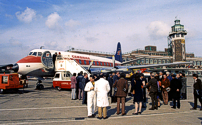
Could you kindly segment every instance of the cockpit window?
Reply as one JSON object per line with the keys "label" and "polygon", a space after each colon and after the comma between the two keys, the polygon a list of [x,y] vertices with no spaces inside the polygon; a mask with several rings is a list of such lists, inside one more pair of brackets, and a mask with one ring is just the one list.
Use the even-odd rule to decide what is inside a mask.
{"label": "cockpit window", "polygon": [[41,56],[42,54],[42,52],[38,52],[38,56]]}
{"label": "cockpit window", "polygon": [[31,55],[36,56],[37,54],[37,52],[35,52]]}
{"label": "cockpit window", "polygon": [[33,52],[30,52],[29,55],[32,55]]}

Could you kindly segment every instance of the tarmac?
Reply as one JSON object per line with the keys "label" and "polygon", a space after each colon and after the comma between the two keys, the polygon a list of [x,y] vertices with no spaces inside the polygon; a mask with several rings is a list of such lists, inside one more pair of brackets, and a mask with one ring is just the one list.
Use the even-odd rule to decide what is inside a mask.
{"label": "tarmac", "polygon": [[87,109],[86,105],[82,105],[82,100],[71,100],[71,90],[63,90],[59,91],[53,88],[52,87],[52,80],[47,80],[43,81],[45,88],[44,90],[35,90],[35,85],[36,81],[28,81],[29,87],[22,90],[18,93],[14,92],[8,92],[5,94],[0,94],[0,124],[8,125],[17,124],[21,125],[28,124],[46,124],[53,125],[57,124],[66,125],[70,124],[72,125],[76,124],[83,125],[89,125],[93,124],[100,125],[106,124],[113,125],[125,124],[126,125],[167,125],[171,124],[176,125],[202,125],[202,111],[198,111],[200,110],[199,101],[198,104],[198,109],[193,111],[189,109],[193,107],[193,79],[190,77],[188,77],[187,93],[188,99],[186,100],[181,100],[181,109],[171,109],[172,103],[173,102],[169,102],[169,105],[163,105],[163,102],[161,102],[161,107],[157,110],[148,110],[151,106],[151,101],[149,95],[148,98],[147,107],[142,109],[142,115],[131,115],[134,111],[134,105],[131,96],[127,96],[126,103],[126,116],[116,115],[116,103],[112,103],[108,108],[108,114],[109,118],[105,120],[99,120],[95,117],[96,118],[87,118]]}

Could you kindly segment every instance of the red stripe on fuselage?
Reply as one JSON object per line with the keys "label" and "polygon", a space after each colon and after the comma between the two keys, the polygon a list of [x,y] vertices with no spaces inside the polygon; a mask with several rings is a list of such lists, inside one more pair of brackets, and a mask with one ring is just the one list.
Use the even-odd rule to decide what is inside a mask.
{"label": "red stripe on fuselage", "polygon": [[41,57],[37,56],[28,56],[26,57],[25,57],[18,61],[17,63],[41,63]]}

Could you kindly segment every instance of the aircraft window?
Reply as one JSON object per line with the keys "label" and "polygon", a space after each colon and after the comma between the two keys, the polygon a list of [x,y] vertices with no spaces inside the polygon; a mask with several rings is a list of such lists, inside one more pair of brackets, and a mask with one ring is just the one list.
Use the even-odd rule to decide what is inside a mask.
{"label": "aircraft window", "polygon": [[111,67],[111,62],[110,65]]}
{"label": "aircraft window", "polygon": [[106,63],[104,61],[104,66],[106,66]]}
{"label": "aircraft window", "polygon": [[99,65],[99,62],[97,62],[97,65]]}
{"label": "aircraft window", "polygon": [[93,62],[93,65],[95,65],[95,62]]}
{"label": "aircraft window", "polygon": [[79,63],[82,64],[81,60],[79,60]]}
{"label": "aircraft window", "polygon": [[102,62],[100,62],[100,63],[102,67]]}
{"label": "aircraft window", "polygon": [[91,63],[90,59],[89,61],[89,65]]}
{"label": "aircraft window", "polygon": [[86,60],[84,60],[84,64],[86,65]]}
{"label": "aircraft window", "polygon": [[109,65],[107,62],[107,67]]}
{"label": "aircraft window", "polygon": [[60,76],[60,74],[56,74],[55,77],[55,78],[59,78]]}
{"label": "aircraft window", "polygon": [[34,52],[32,55],[36,56],[37,54],[37,52]]}
{"label": "aircraft window", "polygon": [[33,52],[30,52],[29,55],[32,55]]}
{"label": "aircraft window", "polygon": [[41,56],[42,54],[42,52],[38,52],[38,56]]}

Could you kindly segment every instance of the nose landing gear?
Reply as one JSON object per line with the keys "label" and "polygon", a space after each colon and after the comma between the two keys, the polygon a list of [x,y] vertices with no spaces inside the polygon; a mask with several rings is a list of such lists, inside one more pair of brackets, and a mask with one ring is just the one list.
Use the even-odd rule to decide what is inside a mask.
{"label": "nose landing gear", "polygon": [[40,81],[39,79],[38,82],[36,84],[36,90],[43,90],[44,89],[44,85],[40,83],[42,83],[41,79]]}

